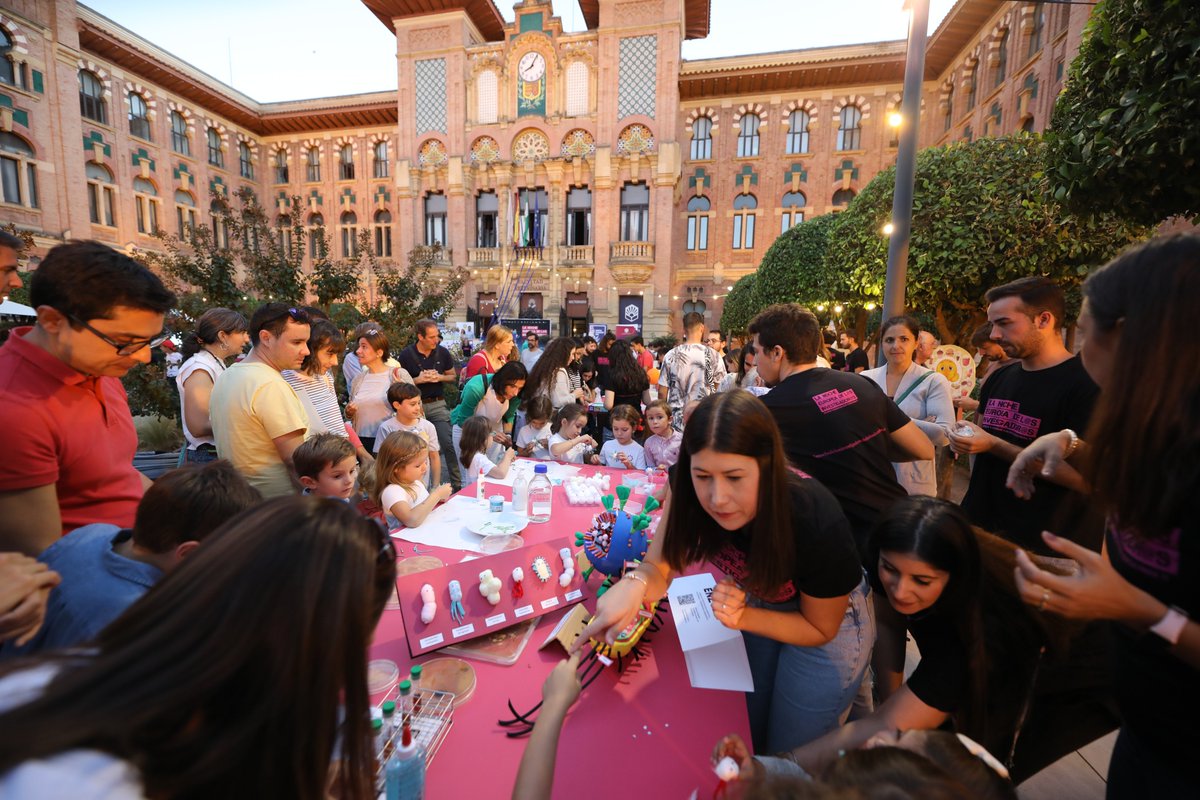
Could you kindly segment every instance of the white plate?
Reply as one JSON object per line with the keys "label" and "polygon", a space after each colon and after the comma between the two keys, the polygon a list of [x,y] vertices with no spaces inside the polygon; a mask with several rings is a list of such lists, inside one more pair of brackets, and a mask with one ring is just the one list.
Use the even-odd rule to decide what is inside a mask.
{"label": "white plate", "polygon": [[487,536],[519,533],[527,526],[529,521],[526,517],[510,512],[503,512],[499,513],[488,513],[467,525],[468,530],[480,536]]}

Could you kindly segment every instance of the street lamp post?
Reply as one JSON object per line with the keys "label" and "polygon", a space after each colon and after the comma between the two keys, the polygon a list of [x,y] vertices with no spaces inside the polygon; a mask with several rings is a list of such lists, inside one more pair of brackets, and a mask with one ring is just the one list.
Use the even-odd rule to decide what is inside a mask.
{"label": "street lamp post", "polygon": [[910,237],[915,168],[928,20],[928,0],[906,0],[906,4],[911,12],[906,61],[895,185],[882,316],[886,318],[904,313],[905,308],[905,288]]}

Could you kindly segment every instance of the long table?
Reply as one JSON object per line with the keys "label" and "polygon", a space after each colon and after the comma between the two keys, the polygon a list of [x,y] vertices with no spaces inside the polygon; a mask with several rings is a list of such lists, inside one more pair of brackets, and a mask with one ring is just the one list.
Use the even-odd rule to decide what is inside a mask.
{"label": "long table", "polygon": [[[614,663],[584,691],[567,716],[559,745],[553,793],[554,798],[610,798],[617,796],[679,798],[711,796],[717,782],[708,760],[713,746],[724,734],[737,733],[749,741],[749,726],[742,692],[692,689],[673,623],[666,613],[660,632],[650,635],[645,657],[619,674]],[[520,659],[509,667],[469,658],[478,682],[471,698],[455,710],[453,724],[427,775],[427,798],[502,798],[510,795],[526,739],[509,739],[497,720],[508,715],[507,700],[524,712],[540,701],[542,682],[563,654],[556,644],[537,651],[563,612],[556,611],[542,617]],[[584,530],[602,506],[571,506],[561,486],[554,486],[551,521],[530,525],[521,533],[527,544],[562,537]],[[392,659],[406,675],[410,665],[441,657],[437,651],[411,659],[399,610],[385,610],[371,649],[371,658]],[[448,565],[471,555],[459,550],[422,546],[419,553],[435,555]],[[598,579],[594,574],[585,588],[585,606],[594,611]],[[585,466],[580,474],[611,472],[613,487],[620,483],[621,470]],[[511,499],[511,487],[491,484],[487,492]],[[411,544],[396,537],[402,558],[414,555]]]}

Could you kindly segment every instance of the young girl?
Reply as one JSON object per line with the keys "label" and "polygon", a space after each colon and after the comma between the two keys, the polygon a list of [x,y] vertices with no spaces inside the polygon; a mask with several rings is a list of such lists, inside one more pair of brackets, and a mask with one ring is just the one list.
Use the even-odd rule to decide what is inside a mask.
{"label": "young girl", "polygon": [[671,410],[666,400],[658,399],[649,404],[646,410],[646,423],[652,435],[645,440],[644,449],[647,466],[663,469],[673,466],[678,459],[680,447],[682,443],[682,433],[673,429],[671,422]]}
{"label": "young girl", "polygon": [[549,398],[540,395],[529,402],[526,411],[528,423],[519,431],[516,444],[519,456],[541,460],[547,460],[551,458],[548,446],[551,435],[550,422],[552,410]]}
{"label": "young girl", "polygon": [[396,431],[385,439],[377,455],[371,497],[395,520],[407,527],[416,527],[423,523],[429,514],[439,503],[449,499],[453,491],[449,484],[441,484],[431,492],[426,489],[423,479],[429,467],[428,444],[417,434],[406,431]]}
{"label": "young girl", "polygon": [[604,443],[600,454],[603,465],[613,468],[635,469],[644,470],[647,464],[642,446],[633,440],[634,433],[641,422],[641,415],[631,405],[619,405],[612,410],[610,419],[614,439]]}
{"label": "young girl", "polygon": [[466,420],[462,426],[460,461],[467,472],[463,477],[464,488],[476,483],[481,474],[490,478],[501,479],[505,478],[517,452],[511,447],[506,449],[499,463],[493,462],[487,455],[487,450],[492,438],[493,430],[491,420],[480,414]]}
{"label": "young girl", "polygon": [[[551,457],[558,460],[581,464],[585,462],[585,455],[589,447],[594,449],[597,445],[595,439],[590,436],[580,434],[586,422],[586,414],[582,406],[575,403],[569,403],[560,409],[555,416],[552,428],[554,432],[549,441],[549,449]],[[601,464],[599,455],[593,454],[587,459],[588,463]]]}

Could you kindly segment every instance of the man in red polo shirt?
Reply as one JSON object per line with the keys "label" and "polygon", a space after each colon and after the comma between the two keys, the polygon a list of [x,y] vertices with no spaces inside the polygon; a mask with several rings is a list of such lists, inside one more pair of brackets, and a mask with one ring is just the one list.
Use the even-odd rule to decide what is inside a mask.
{"label": "man in red polo shirt", "polygon": [[137,505],[148,482],[131,464],[138,443],[121,377],[137,364],[149,362],[151,349],[164,342],[163,319],[176,300],[152,272],[116,250],[95,242],[72,242],[52,248],[32,277],[30,295],[38,316],[35,326],[15,329],[0,351],[0,427],[6,434],[0,457],[0,550],[37,555],[59,537],[87,523],[106,523],[132,528]]}

